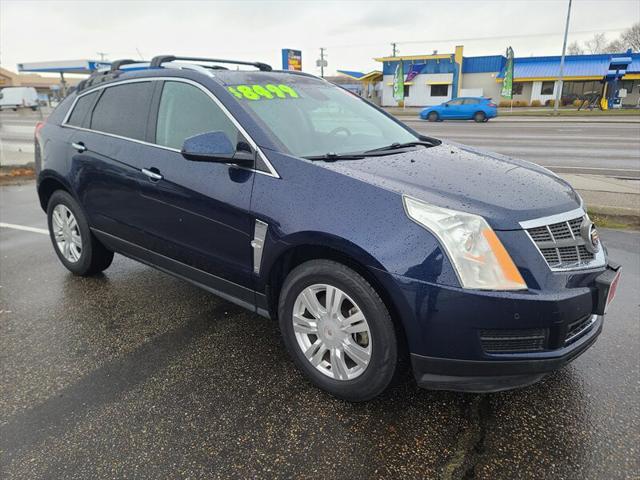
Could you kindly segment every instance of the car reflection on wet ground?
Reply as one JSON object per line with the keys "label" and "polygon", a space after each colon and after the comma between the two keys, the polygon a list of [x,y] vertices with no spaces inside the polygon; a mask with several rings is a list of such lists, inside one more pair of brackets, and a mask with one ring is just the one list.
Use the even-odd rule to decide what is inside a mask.
{"label": "car reflection on wet ground", "polygon": [[611,256],[625,268],[617,297],[606,319],[604,331],[595,346],[566,368],[525,389],[488,395],[477,395],[419,390],[409,378],[372,402],[353,405],[331,398],[306,382],[291,363],[280,340],[276,323],[245,311],[184,282],[120,256],[103,276],[85,279],[71,276],[59,263],[45,234],[45,217],[38,207],[33,182],[22,186],[0,187],[0,222],[36,228],[33,232],[0,227],[0,441],[2,478],[415,478],[638,478],[640,467],[639,345],[640,233],[604,230],[601,234]]}

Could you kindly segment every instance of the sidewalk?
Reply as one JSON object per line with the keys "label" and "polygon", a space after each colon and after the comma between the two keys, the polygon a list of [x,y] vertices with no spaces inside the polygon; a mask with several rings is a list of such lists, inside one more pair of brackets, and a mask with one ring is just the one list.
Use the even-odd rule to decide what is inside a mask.
{"label": "sidewalk", "polygon": [[634,180],[586,174],[560,174],[558,175],[570,183],[580,194],[589,210],[598,214],[633,217],[640,218],[640,179]]}

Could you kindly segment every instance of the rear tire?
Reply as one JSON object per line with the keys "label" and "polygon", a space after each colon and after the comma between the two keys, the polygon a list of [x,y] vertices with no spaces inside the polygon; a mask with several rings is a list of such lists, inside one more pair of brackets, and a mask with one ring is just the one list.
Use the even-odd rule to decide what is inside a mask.
{"label": "rear tire", "polygon": [[398,345],[394,325],[386,306],[372,286],[359,274],[342,264],[327,260],[313,260],[302,264],[289,273],[282,287],[279,300],[278,313],[280,328],[286,347],[298,368],[317,386],[337,397],[352,402],[359,402],[369,400],[382,393],[391,383],[398,367]]}
{"label": "rear tire", "polygon": [[439,116],[437,112],[430,112],[427,118],[429,122],[435,122],[439,120]]}
{"label": "rear tire", "polygon": [[70,194],[62,190],[57,190],[51,195],[47,207],[47,217],[50,237],[55,251],[63,265],[75,275],[88,276],[98,273],[109,267],[112,262],[114,254],[105,247],[91,232],[85,215],[80,206]]}
{"label": "rear tire", "polygon": [[481,123],[487,121],[486,116],[484,112],[476,112],[473,118],[476,123]]}

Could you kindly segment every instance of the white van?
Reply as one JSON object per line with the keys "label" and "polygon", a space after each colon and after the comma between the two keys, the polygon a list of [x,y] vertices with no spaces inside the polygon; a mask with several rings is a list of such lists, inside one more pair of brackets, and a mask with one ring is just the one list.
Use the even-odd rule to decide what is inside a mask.
{"label": "white van", "polygon": [[7,87],[0,90],[0,110],[10,108],[15,111],[19,108],[30,108],[35,111],[38,107],[38,95],[36,89],[33,87]]}

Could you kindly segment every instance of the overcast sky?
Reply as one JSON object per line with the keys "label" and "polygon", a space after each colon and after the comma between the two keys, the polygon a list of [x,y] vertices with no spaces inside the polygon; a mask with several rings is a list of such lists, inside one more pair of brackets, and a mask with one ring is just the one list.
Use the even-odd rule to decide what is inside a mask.
{"label": "overcast sky", "polygon": [[[303,70],[318,73],[315,63],[321,46],[327,48],[329,73],[342,69],[367,71],[381,67],[372,58],[391,54],[391,42],[397,42],[402,55],[438,52],[450,53],[458,43],[464,46],[464,55],[502,54],[508,45],[512,45],[517,56],[560,54],[568,0],[396,1],[268,1],[256,2],[232,1],[34,1],[0,0],[0,65],[15,71],[17,63],[26,62],[85,58],[98,59],[98,52],[106,52],[109,59],[151,57],[157,54],[175,54],[264,61],[281,69],[280,50],[284,47],[302,50]],[[640,0],[573,0],[569,40],[585,41],[596,32],[604,32],[611,41],[624,29],[640,20]]]}

